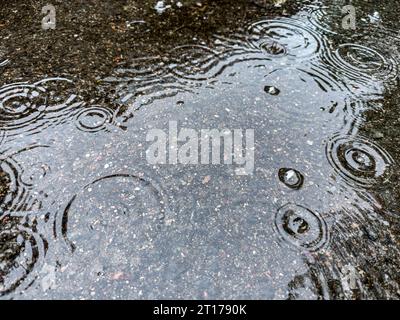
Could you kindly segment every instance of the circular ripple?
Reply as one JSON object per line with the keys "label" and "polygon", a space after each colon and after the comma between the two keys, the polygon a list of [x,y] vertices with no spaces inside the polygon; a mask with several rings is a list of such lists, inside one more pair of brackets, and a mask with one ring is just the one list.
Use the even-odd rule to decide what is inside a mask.
{"label": "circular ripple", "polygon": [[104,80],[110,82],[119,82],[121,77],[137,81],[138,82],[144,82],[154,80],[156,80],[165,76],[165,62],[158,57],[146,57],[134,59],[129,65],[119,68],[115,70],[113,76]]}
{"label": "circular ripple", "polygon": [[28,188],[33,188],[36,183],[40,180],[46,177],[46,175],[50,172],[50,168],[47,164],[41,163],[35,163],[37,164],[29,165],[29,167],[22,170],[20,175],[19,178],[20,183],[27,187]]}
{"label": "circular ripple", "polygon": [[8,158],[0,161],[0,179],[1,183],[0,188],[0,210],[14,209],[18,208],[19,204],[23,202],[26,197],[26,189],[22,188],[19,182],[19,177],[22,170],[20,166],[12,158]]}
{"label": "circular ripple", "polygon": [[[343,16],[341,8],[337,7],[337,10],[329,10],[330,7],[323,7],[321,8],[313,9],[308,16],[309,21],[316,27],[321,30],[329,34],[335,34],[342,33],[344,30],[342,26]],[[354,30],[349,30],[352,32]]]}
{"label": "circular ripple", "polygon": [[343,136],[337,135],[329,141],[326,147],[327,158],[337,174],[341,176],[347,184],[353,186],[370,187],[385,183],[391,177],[391,167],[393,160],[389,154],[383,149],[366,138],[359,136]]}
{"label": "circular ripple", "polygon": [[36,160],[36,155],[35,150],[40,153],[39,148],[47,148],[50,146],[32,143],[19,150],[7,150],[2,154],[3,158],[0,158],[0,216],[3,211],[15,212],[20,211],[37,210],[36,206],[40,192],[31,192],[31,189],[38,184],[39,180],[45,177],[51,171],[49,166]]}
{"label": "circular ripple", "polygon": [[299,190],[303,185],[304,181],[304,176],[298,171],[294,169],[288,168],[280,168],[278,174],[279,180],[283,183],[288,187],[295,190]]}
{"label": "circular ripple", "polygon": [[14,136],[24,134],[32,134],[41,131],[53,123],[61,121],[66,116],[66,112],[70,109],[72,101],[77,97],[73,94],[62,98],[58,93],[53,91],[54,87],[64,89],[71,86],[71,82],[65,79],[57,78],[48,78],[32,84],[26,83],[16,83],[4,86],[0,88],[0,126],[2,130],[6,131],[8,136]]}
{"label": "circular ripple", "polygon": [[137,108],[150,104],[154,101],[168,97],[174,96],[180,92],[188,91],[184,85],[177,83],[175,76],[171,75],[168,67],[163,58],[157,57],[138,58],[128,65],[116,69],[111,76],[104,79],[104,82],[109,83],[117,92],[117,99],[125,105],[133,105]]}
{"label": "circular ripple", "polygon": [[106,108],[98,106],[94,106],[83,110],[77,115],[76,121],[76,125],[79,130],[86,132],[94,132],[103,131],[107,130],[107,125],[113,122],[113,112]]}
{"label": "circular ripple", "polygon": [[304,207],[294,204],[287,204],[279,209],[275,217],[275,227],[284,240],[295,246],[306,250],[312,252],[319,250],[328,242],[328,232],[326,223],[319,215]]}
{"label": "circular ripple", "polygon": [[326,62],[334,67],[338,72],[343,73],[352,80],[357,80],[357,82],[376,80],[385,81],[395,79],[398,73],[397,71],[396,64],[391,57],[386,57],[375,49],[357,44],[347,43],[341,45],[331,54],[327,54],[326,58]]}
{"label": "circular ripple", "polygon": [[297,58],[309,57],[318,53],[322,46],[323,40],[321,36],[301,21],[295,19],[285,18],[272,20],[264,20],[256,23],[250,26],[249,29],[250,36],[249,41],[252,46],[261,50],[267,54],[273,56],[287,56]]}
{"label": "circular ripple", "polygon": [[18,219],[6,217],[1,220],[0,239],[0,297],[13,292],[23,284],[30,285],[35,278],[35,274],[34,270],[42,263],[47,251],[47,241],[37,232],[35,222],[25,222],[22,224]]}
{"label": "circular ripple", "polygon": [[188,80],[205,81],[216,77],[221,72],[223,68],[220,63],[221,59],[219,57],[218,53],[205,46],[195,45],[187,45],[175,48],[171,53],[171,61],[169,65],[170,72],[179,78],[182,78]]}
{"label": "circular ripple", "polygon": [[130,175],[112,175],[97,180],[85,187],[83,191],[74,196],[57,219],[56,224],[56,237],[61,234],[74,252],[77,247],[88,251],[92,255],[97,256],[101,250],[103,253],[108,250],[126,250],[131,253],[149,244],[160,232],[166,212],[167,201],[162,191],[157,185],[142,177]]}
{"label": "circular ripple", "polygon": [[43,87],[26,84],[15,84],[13,85],[5,86],[0,89],[0,124],[4,130],[16,130],[26,126],[41,116],[47,105],[46,96],[43,94],[47,91]]}

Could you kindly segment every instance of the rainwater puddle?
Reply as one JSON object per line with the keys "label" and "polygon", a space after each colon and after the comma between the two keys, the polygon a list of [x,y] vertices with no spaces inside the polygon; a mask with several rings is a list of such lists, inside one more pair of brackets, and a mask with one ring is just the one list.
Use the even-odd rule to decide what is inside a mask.
{"label": "rainwater puddle", "polygon": [[[82,19],[79,5],[73,4],[54,30],[44,32],[38,28],[7,30],[15,17],[8,18],[0,34],[2,40],[0,54],[0,269],[0,297],[6,299],[46,298],[129,299],[147,298],[246,299],[331,299],[398,298],[400,294],[400,264],[398,174],[398,126],[399,32],[393,28],[397,21],[392,13],[400,9],[396,1],[389,1],[393,7],[353,0],[358,17],[356,30],[342,30],[340,7],[328,1],[304,1],[294,7],[288,2],[262,8],[252,2],[238,8],[226,4],[224,10],[236,10],[237,19],[227,17],[208,30],[190,29],[212,17],[211,4],[205,1],[202,5],[149,4],[149,8],[109,4],[119,15],[109,12],[105,3],[94,7],[87,17],[90,28],[69,32],[70,19]],[[172,122],[197,134],[205,129],[254,130],[254,167],[250,174],[239,175],[233,163],[149,164],[147,134],[154,128],[168,133]],[[47,35],[49,58],[22,58],[18,51],[34,49],[33,34],[38,38]],[[74,56],[57,60],[58,47],[63,41],[78,48]],[[94,40],[90,33],[105,26],[111,29]],[[140,33],[131,21],[142,21],[148,30]],[[24,14],[26,7],[15,5],[17,14]],[[189,14],[178,25],[174,18]]]}

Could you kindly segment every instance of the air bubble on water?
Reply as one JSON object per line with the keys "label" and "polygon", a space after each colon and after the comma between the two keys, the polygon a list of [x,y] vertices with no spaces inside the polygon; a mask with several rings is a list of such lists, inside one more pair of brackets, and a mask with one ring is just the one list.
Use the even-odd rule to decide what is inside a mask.
{"label": "air bubble on water", "polygon": [[279,95],[280,91],[279,89],[273,86],[265,86],[264,89],[265,92],[269,94],[274,96]]}

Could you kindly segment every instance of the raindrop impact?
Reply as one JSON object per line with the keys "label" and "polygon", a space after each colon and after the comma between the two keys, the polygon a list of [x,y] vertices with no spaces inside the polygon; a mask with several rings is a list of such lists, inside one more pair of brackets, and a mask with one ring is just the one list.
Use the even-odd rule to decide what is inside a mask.
{"label": "raindrop impact", "polygon": [[299,58],[310,57],[318,53],[322,46],[324,40],[322,36],[317,33],[302,21],[291,18],[280,18],[282,19],[270,20],[264,20],[254,24],[249,27],[249,41],[252,47],[259,49],[272,57],[281,57],[286,56],[297,59]]}
{"label": "raindrop impact", "polygon": [[361,83],[368,84],[372,81],[389,81],[395,79],[398,75],[398,71],[394,60],[390,56],[386,57],[376,49],[353,43],[346,43],[338,46],[338,47],[332,54],[330,51],[326,51],[326,56],[324,60],[326,61],[327,65],[337,72],[345,75],[350,79]]}
{"label": "raindrop impact", "polygon": [[27,135],[35,134],[44,130],[50,126],[60,122],[68,117],[70,111],[82,103],[74,102],[78,96],[71,94],[63,97],[56,91],[67,86],[72,86],[69,80],[58,78],[50,78],[32,84],[26,83],[16,83],[0,87],[0,125],[2,130],[6,131],[8,137],[22,134]]}
{"label": "raindrop impact", "polygon": [[347,184],[353,187],[369,187],[381,185],[389,179],[392,173],[393,159],[384,149],[363,136],[335,135],[328,143],[326,147],[326,154],[330,164],[338,175],[342,177]]}
{"label": "raindrop impact", "polygon": [[76,125],[79,130],[86,132],[93,132],[106,131],[108,124],[112,123],[113,119],[113,114],[112,110],[104,107],[98,106],[91,106],[93,107],[83,109],[77,116],[76,121]]}
{"label": "raindrop impact", "polygon": [[326,223],[320,215],[302,206],[294,204],[287,204],[279,209],[275,217],[275,223],[276,229],[285,241],[299,248],[312,252],[316,251],[325,246],[328,240],[328,231]]}
{"label": "raindrop impact", "polygon": [[170,53],[171,57],[169,65],[169,70],[179,79],[202,81],[209,80],[216,77],[220,73],[223,66],[220,62],[219,54],[212,49],[205,46],[195,45],[187,45],[185,46],[181,46],[176,48]]}

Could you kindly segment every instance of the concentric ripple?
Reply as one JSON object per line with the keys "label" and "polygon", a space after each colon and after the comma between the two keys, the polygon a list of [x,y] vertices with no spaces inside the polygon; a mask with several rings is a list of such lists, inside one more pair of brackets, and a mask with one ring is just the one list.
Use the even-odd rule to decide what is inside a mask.
{"label": "concentric ripple", "polygon": [[98,254],[100,250],[113,250],[118,243],[122,246],[118,249],[128,246],[136,250],[152,241],[160,231],[168,207],[167,200],[162,190],[154,183],[147,179],[132,175],[112,175],[97,180],[84,188],[81,192],[74,196],[63,210],[62,214],[57,216],[56,225],[56,237],[63,235],[73,252],[77,248],[82,248],[94,255]]}
{"label": "concentric ripple", "polygon": [[28,84],[15,84],[13,85],[5,86],[0,89],[0,105],[1,115],[0,119],[2,127],[8,130],[21,128],[34,121],[40,117],[45,109],[47,103],[45,94],[46,90],[42,87]]}
{"label": "concentric ripple", "polygon": [[134,80],[138,82],[154,80],[161,77],[165,76],[165,62],[160,57],[157,56],[153,57],[146,57],[134,59],[129,65],[116,69],[113,77],[108,78],[104,81],[117,82],[120,77]]}
{"label": "concentric ripple", "polygon": [[34,280],[37,275],[35,271],[43,261],[46,254],[48,244],[44,237],[37,231],[37,221],[33,218],[25,217],[22,222],[20,218],[4,217],[0,222],[0,296],[13,292],[21,286],[29,286]]}
{"label": "concentric ripple", "polygon": [[142,106],[150,104],[154,101],[160,99],[167,97],[174,96],[180,92],[189,91],[184,85],[177,83],[176,78],[169,72],[168,67],[162,58],[156,56],[154,57],[147,57],[134,59],[130,64],[115,70],[111,76],[104,79],[104,82],[109,84],[116,88],[118,98],[124,105],[128,104],[134,106],[138,109]]}
{"label": "concentric ripple", "polygon": [[107,108],[99,106],[91,106],[93,107],[83,109],[82,111],[77,114],[76,119],[76,125],[79,130],[86,132],[92,132],[107,131],[107,125],[112,123],[114,115],[113,116],[113,111]]}
{"label": "concentric ripple", "polygon": [[171,53],[171,60],[169,64],[169,71],[176,76],[187,80],[206,81],[216,77],[221,71],[220,59],[218,53],[205,46],[197,45],[188,45],[175,48]]}
{"label": "concentric ripple", "polygon": [[287,204],[278,210],[275,217],[275,228],[285,241],[297,247],[310,252],[314,252],[325,246],[329,238],[327,225],[322,217],[318,214],[302,206],[294,204]]}
{"label": "concentric ripple", "polygon": [[66,97],[60,97],[52,91],[54,85],[63,87],[72,83],[68,80],[59,78],[50,78],[32,84],[26,83],[16,83],[4,86],[0,88],[0,125],[2,130],[6,131],[8,136],[12,136],[24,134],[33,134],[43,130],[47,127],[55,123],[62,121],[67,115],[69,110],[77,105],[72,103],[77,97],[72,94]]}
{"label": "concentric ripple", "polygon": [[376,49],[353,43],[346,43],[338,46],[338,48],[331,54],[327,50],[326,62],[340,74],[345,74],[350,79],[364,84],[370,81],[386,81],[395,79],[398,74],[396,63],[391,56],[386,57]]}
{"label": "concentric ripple", "polygon": [[342,24],[344,14],[342,14],[342,6],[335,6],[335,10],[328,10],[331,8],[327,7],[315,8],[311,10],[308,16],[310,22],[316,27],[329,34],[336,34],[340,33],[344,31]]}
{"label": "concentric ripple", "polygon": [[361,136],[347,136],[335,135],[329,142],[326,147],[327,158],[337,174],[341,176],[347,184],[354,187],[358,186],[363,187],[367,187],[378,186],[384,183],[390,178],[392,171],[393,159],[384,149],[366,138]]}
{"label": "concentric ripple", "polygon": [[318,53],[323,45],[323,38],[306,24],[302,21],[291,18],[280,18],[282,19],[269,20],[265,20],[255,23],[249,27],[249,41],[252,46],[261,50],[271,56],[279,57],[280,56],[287,56],[293,58],[301,58],[310,57]]}
{"label": "concentric ripple", "polygon": [[[20,211],[33,210],[33,208],[40,197],[37,192],[30,192],[37,184],[50,173],[50,166],[34,159],[34,154],[29,152],[39,148],[48,148],[48,146],[35,143],[17,151],[11,151],[9,150],[0,157],[0,217],[3,211]],[[26,158],[22,161],[19,161],[19,156],[23,154]]]}
{"label": "concentric ripple", "polygon": [[13,208],[23,201],[26,196],[26,190],[20,186],[19,179],[21,168],[18,163],[11,158],[0,160],[0,179],[1,183],[0,188],[0,211],[3,211],[7,209]]}

